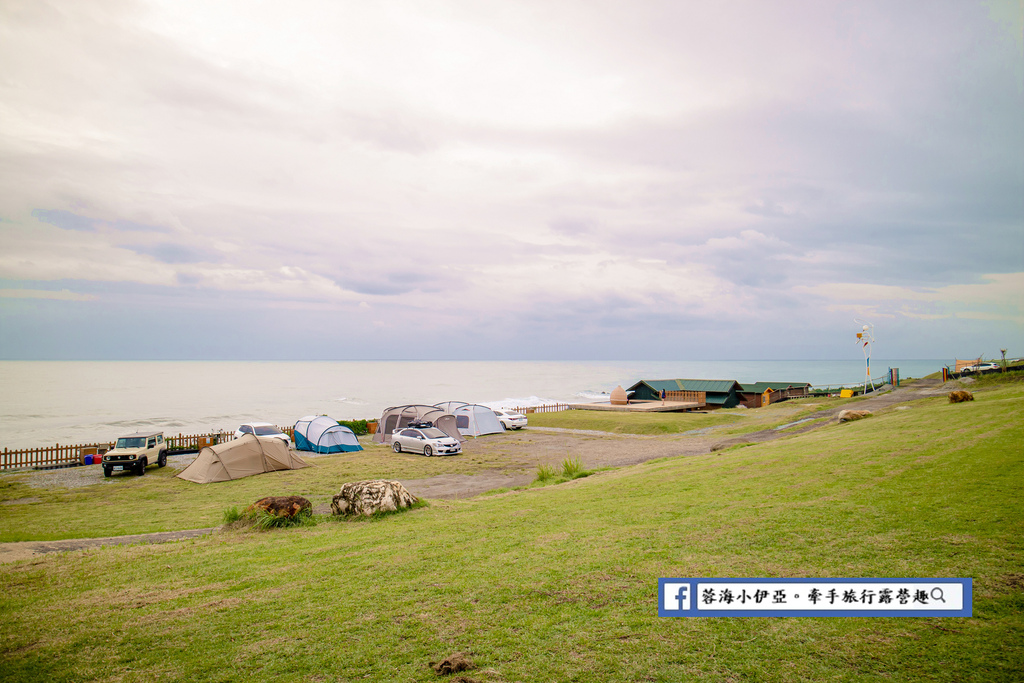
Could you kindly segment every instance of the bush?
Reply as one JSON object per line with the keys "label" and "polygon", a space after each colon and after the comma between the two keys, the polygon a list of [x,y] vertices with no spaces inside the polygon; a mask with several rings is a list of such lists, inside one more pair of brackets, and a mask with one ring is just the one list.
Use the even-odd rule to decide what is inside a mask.
{"label": "bush", "polygon": [[224,510],[223,517],[224,524],[235,528],[252,527],[261,530],[302,526],[313,526],[317,524],[311,510],[300,513],[293,517],[278,516],[261,509],[253,509],[242,512],[237,507],[233,506]]}
{"label": "bush", "polygon": [[338,421],[339,424],[348,428],[357,436],[360,436],[368,434],[367,420]]}
{"label": "bush", "polygon": [[539,465],[537,472],[536,481],[540,482],[544,482],[555,477],[556,476],[556,472],[554,468],[546,465]]}
{"label": "bush", "polygon": [[236,506],[232,506],[232,507],[225,509],[223,515],[223,523],[226,525],[231,525],[241,520],[242,514]]}
{"label": "bush", "polygon": [[562,461],[563,476],[569,480],[587,476],[591,473],[585,469],[580,459],[578,458],[567,458]]}

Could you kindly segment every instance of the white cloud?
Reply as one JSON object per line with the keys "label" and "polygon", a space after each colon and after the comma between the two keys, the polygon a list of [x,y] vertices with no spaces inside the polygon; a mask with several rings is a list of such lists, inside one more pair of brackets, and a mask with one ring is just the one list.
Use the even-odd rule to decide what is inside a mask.
{"label": "white cloud", "polygon": [[[908,317],[924,319],[959,318],[982,320],[1001,320],[1024,324],[1024,272],[1004,274],[983,275],[981,283],[952,285],[935,288],[917,288],[861,283],[827,283],[816,285],[794,287],[795,292],[810,294],[831,303],[825,304],[830,310],[858,310],[853,306],[838,302],[856,301],[859,305],[870,306],[876,313],[892,315],[896,312]],[[933,308],[938,312],[923,312],[926,306]]]}
{"label": "white cloud", "polygon": [[0,298],[13,299],[38,299],[72,301],[94,301],[97,297],[93,295],[74,292],[64,289],[60,290],[16,289],[0,289]]}
{"label": "white cloud", "polygon": [[823,314],[860,306],[907,322],[959,317],[1020,325],[1020,307],[997,291],[1017,291],[1024,254],[1019,239],[1024,100],[1005,61],[1018,53],[983,8],[961,5],[731,0],[700,5],[656,0],[621,5],[584,2],[385,2],[130,0],[61,3],[41,1],[3,4],[0,14],[0,277],[11,290],[44,289],[40,282],[117,292],[120,306],[271,306],[350,311],[391,324],[399,318],[431,326],[532,339],[567,335],[559,319],[612,336],[618,326],[645,325],[680,345],[698,323],[743,353],[746,330],[766,318],[814,326]]}

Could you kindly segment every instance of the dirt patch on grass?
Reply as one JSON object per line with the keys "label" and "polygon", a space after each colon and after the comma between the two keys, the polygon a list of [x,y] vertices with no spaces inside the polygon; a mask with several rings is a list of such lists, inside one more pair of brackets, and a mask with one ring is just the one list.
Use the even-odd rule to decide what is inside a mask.
{"label": "dirt patch on grass", "polygon": [[462,653],[454,653],[440,662],[430,662],[429,665],[437,675],[442,676],[469,670],[476,668],[472,661]]}
{"label": "dirt patch on grass", "polygon": [[42,541],[7,543],[0,543],[0,563],[7,563],[27,559],[43,554],[106,546],[160,543],[188,539],[208,535],[216,531],[217,527],[210,528],[113,537],[51,541]]}

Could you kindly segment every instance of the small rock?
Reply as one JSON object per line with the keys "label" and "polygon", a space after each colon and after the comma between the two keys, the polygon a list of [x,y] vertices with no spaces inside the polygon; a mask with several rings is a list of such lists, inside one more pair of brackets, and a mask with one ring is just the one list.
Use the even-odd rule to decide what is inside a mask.
{"label": "small rock", "polygon": [[248,512],[259,509],[271,514],[281,517],[293,518],[301,513],[308,514],[312,514],[312,503],[307,499],[300,496],[273,496],[263,498],[251,505],[245,510]]}
{"label": "small rock", "polygon": [[850,410],[842,410],[838,415],[838,422],[847,422],[862,419],[872,415],[872,412],[868,410]]}
{"label": "small rock", "polygon": [[963,390],[957,390],[955,391],[951,391],[948,395],[948,399],[949,403],[957,403],[971,401],[975,400],[971,392]]}
{"label": "small rock", "polygon": [[394,481],[377,480],[343,484],[339,493],[333,497],[331,508],[334,515],[360,515],[369,516],[379,512],[391,512],[410,507],[418,501],[400,482]]}

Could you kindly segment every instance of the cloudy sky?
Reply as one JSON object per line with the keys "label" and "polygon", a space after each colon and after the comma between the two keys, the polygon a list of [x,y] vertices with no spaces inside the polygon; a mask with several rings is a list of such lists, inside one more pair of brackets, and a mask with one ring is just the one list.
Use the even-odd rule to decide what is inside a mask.
{"label": "cloudy sky", "polygon": [[0,0],[0,359],[742,359],[859,358],[854,317],[874,323],[878,358],[939,358],[1024,353],[1024,47],[1021,0],[824,1],[384,0]]}

